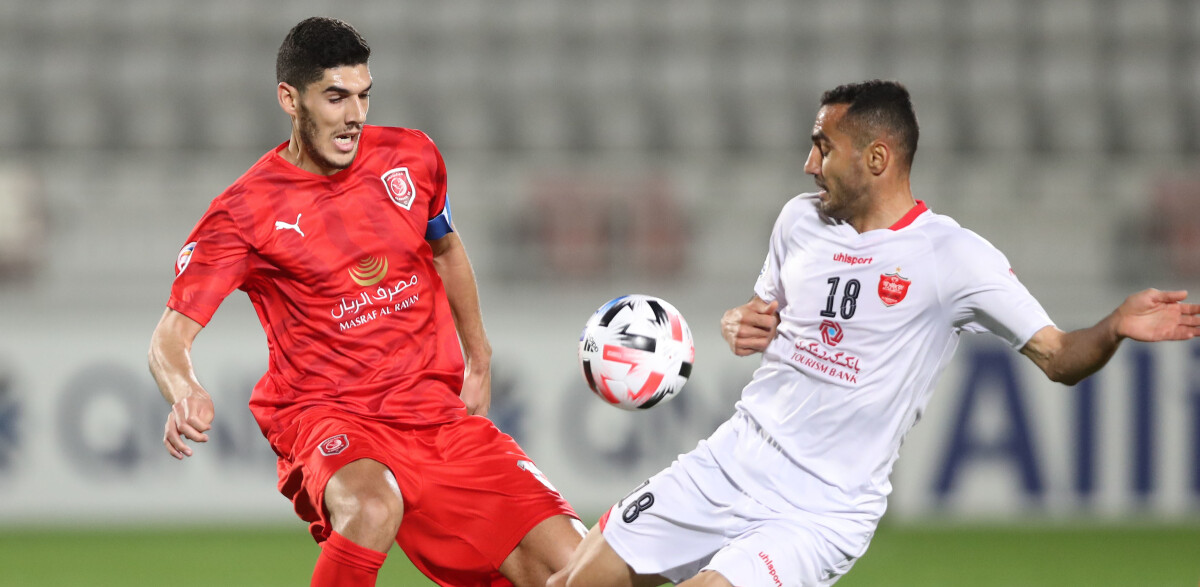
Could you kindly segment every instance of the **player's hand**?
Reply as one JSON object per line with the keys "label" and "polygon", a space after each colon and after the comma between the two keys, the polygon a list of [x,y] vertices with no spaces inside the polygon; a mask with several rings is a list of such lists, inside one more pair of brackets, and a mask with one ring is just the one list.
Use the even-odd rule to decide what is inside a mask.
{"label": "player's hand", "polygon": [[1187,296],[1187,291],[1161,291],[1154,289],[1148,289],[1129,296],[1115,311],[1118,318],[1117,335],[1145,342],[1152,342],[1174,340],[1187,340],[1200,335],[1200,304],[1183,303]]}
{"label": "player's hand", "polygon": [[184,442],[184,438],[196,442],[205,442],[209,439],[205,432],[209,430],[215,414],[213,403],[210,396],[205,393],[194,393],[175,402],[167,418],[164,437],[164,444],[169,454],[180,461],[186,456],[192,456],[192,449]]}
{"label": "player's hand", "polygon": [[466,406],[468,414],[474,415],[487,416],[490,406],[490,365],[480,365],[475,362],[471,362],[468,367],[463,386],[460,396]]}
{"label": "player's hand", "polygon": [[736,356],[747,356],[756,352],[763,352],[774,337],[780,320],[778,313],[778,301],[766,302],[756,296],[745,304],[726,311],[721,320],[722,335]]}

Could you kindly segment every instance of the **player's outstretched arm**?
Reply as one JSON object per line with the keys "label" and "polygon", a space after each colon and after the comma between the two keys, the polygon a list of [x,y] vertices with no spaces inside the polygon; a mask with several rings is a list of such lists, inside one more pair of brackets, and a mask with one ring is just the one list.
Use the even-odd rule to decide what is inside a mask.
{"label": "player's outstretched arm", "polygon": [[1121,340],[1127,338],[1145,342],[1154,342],[1190,339],[1200,335],[1200,305],[1185,303],[1186,291],[1163,291],[1149,289],[1131,295],[1119,307],[1093,327],[1066,333],[1052,326],[1042,328],[1020,351],[1034,361],[1053,381],[1073,385],[1103,367],[1115,352]]}
{"label": "player's outstretched arm", "polygon": [[458,234],[452,232],[436,240],[428,241],[433,251],[435,268],[442,279],[462,346],[466,365],[466,375],[460,396],[466,405],[468,413],[486,416],[490,406],[490,366],[492,350],[484,329],[476,280],[463,244]]}
{"label": "player's outstretched arm", "polygon": [[200,324],[169,307],[164,313],[152,336],[148,359],[150,370],[163,396],[172,406],[165,425],[164,444],[169,454],[177,459],[192,455],[192,449],[184,442],[184,438],[197,442],[205,442],[209,439],[205,432],[210,429],[215,412],[211,398],[197,380],[190,360],[190,349],[195,338],[202,328]]}
{"label": "player's outstretched arm", "polygon": [[763,352],[774,337],[780,320],[778,313],[778,301],[766,302],[755,295],[746,304],[727,310],[721,320],[721,329],[723,337],[737,356],[747,356],[756,352]]}

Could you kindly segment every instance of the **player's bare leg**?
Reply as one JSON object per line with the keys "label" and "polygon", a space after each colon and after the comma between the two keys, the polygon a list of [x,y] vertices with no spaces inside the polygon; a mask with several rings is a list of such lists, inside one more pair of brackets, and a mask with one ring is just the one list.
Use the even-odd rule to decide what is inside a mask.
{"label": "player's bare leg", "polygon": [[575,550],[566,567],[554,574],[546,583],[547,587],[654,587],[669,582],[659,575],[639,575],[614,551],[604,538],[600,528],[596,524]]}
{"label": "player's bare leg", "polygon": [[518,587],[534,586],[539,587],[545,586],[551,574],[565,567],[572,553],[583,538],[585,530],[582,524],[575,519],[565,515],[557,515],[544,520],[527,533],[500,566],[498,571]]}
{"label": "player's bare leg", "polygon": [[678,587],[732,587],[732,583],[720,573],[715,571],[706,570],[689,579],[678,584]]}
{"label": "player's bare leg", "polygon": [[334,531],[360,546],[381,552],[387,552],[394,542],[403,514],[403,500],[396,480],[391,471],[380,462],[369,459],[359,459],[347,464],[335,473],[326,486],[324,504],[330,516]]}

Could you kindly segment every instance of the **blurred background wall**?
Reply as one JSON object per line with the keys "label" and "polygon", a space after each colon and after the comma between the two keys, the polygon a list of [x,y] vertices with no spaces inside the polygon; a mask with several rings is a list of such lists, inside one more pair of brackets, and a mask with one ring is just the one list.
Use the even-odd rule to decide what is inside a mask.
{"label": "blurred background wall", "polygon": [[[210,200],[267,150],[288,138],[289,123],[275,101],[274,53],[289,27],[309,15],[334,15],[356,25],[373,47],[371,123],[421,128],[438,141],[448,165],[456,222],[474,261],[495,356],[494,420],[518,439],[576,507],[593,516],[725,419],[757,360],[733,358],[718,336],[720,313],[750,297],[776,214],[788,197],[815,188],[802,171],[820,93],[836,85],[876,77],[902,80],[912,92],[922,132],[913,178],[915,195],[996,244],[1062,328],[1090,326],[1135,289],[1200,287],[1200,4],[1192,0],[754,0],[537,0],[353,1],[0,0],[0,394],[0,520],[32,522],[289,519],[290,506],[274,492],[273,457],[244,408],[250,388],[265,368],[265,340],[245,296],[235,292],[198,340],[194,354],[200,378],[218,400],[214,440],[187,463],[174,463],[160,446],[166,407],[145,368],[145,348],[167,298],[177,251]],[[1104,372],[1071,390],[1044,382],[1037,369],[985,337],[968,338],[929,410],[902,450],[892,511],[897,519],[1007,519],[1013,516],[1196,519],[1200,508],[1200,343],[1125,347]],[[620,413],[590,396],[574,361],[579,330],[596,306],[633,291],[658,295],[680,307],[696,334],[697,364],[684,396],[648,413]]]}

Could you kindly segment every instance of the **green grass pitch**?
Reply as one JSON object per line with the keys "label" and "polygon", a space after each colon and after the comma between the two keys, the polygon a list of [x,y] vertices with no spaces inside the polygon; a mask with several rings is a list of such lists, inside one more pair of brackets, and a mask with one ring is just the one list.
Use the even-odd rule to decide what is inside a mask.
{"label": "green grass pitch", "polygon": [[[889,586],[1056,587],[1070,586],[1191,587],[1200,585],[1200,522],[1183,525],[1125,526],[1098,525],[1021,527],[1017,526],[882,526],[869,552],[840,583],[839,587]],[[302,526],[263,529],[223,528],[112,530],[0,529],[0,587],[206,586],[268,587],[306,585],[318,550]],[[378,586],[431,586],[396,549],[382,569]]]}

